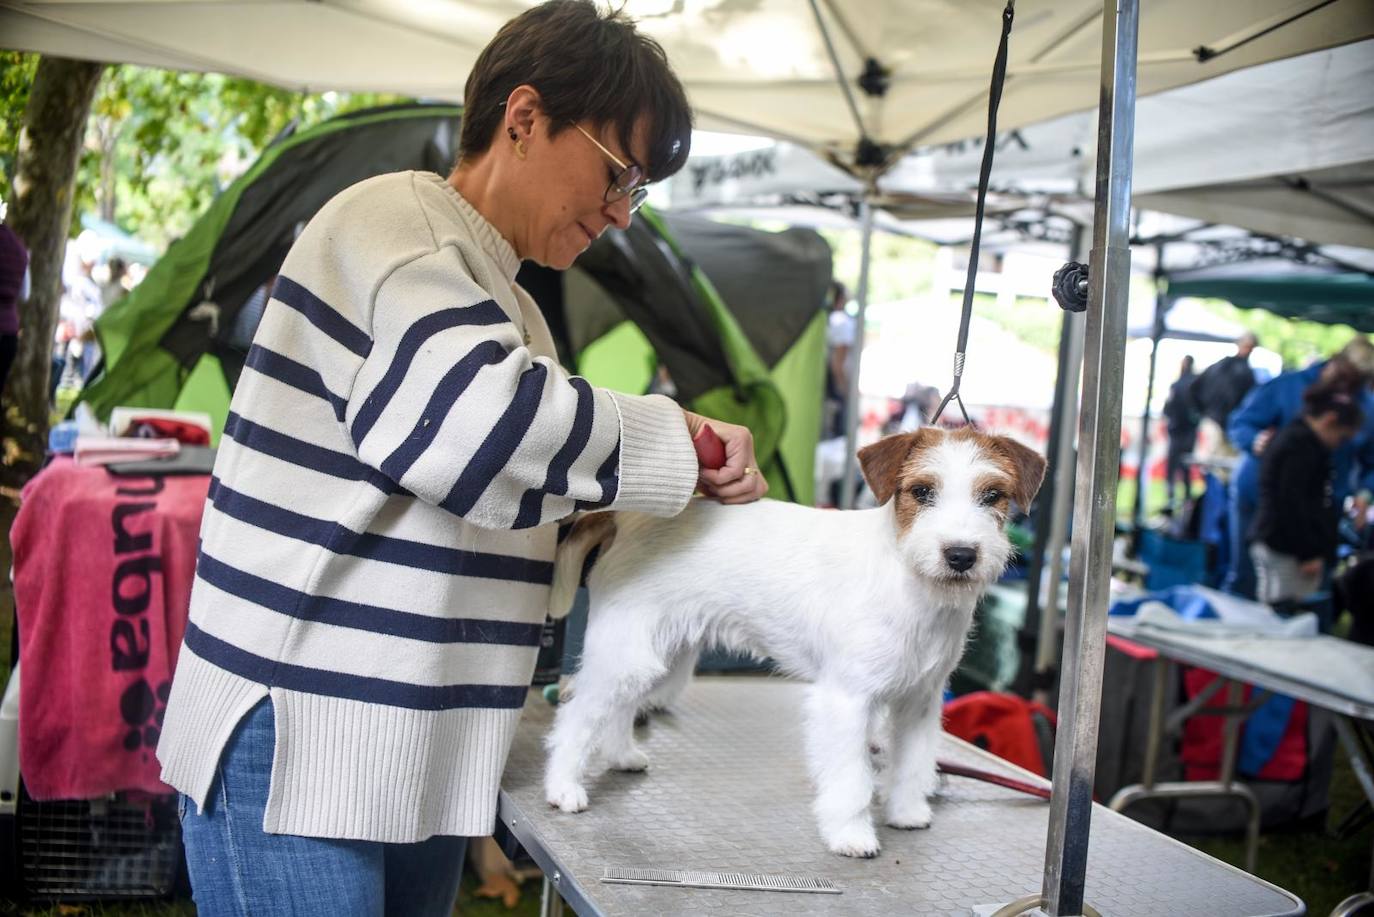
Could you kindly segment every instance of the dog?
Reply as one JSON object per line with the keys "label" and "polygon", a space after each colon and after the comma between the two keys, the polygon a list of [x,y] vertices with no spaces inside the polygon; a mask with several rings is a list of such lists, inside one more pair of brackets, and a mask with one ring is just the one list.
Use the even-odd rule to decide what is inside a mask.
{"label": "dog", "polygon": [[634,741],[633,724],[639,710],[667,704],[688,683],[700,648],[713,645],[771,658],[785,673],[810,683],[805,700],[806,758],[816,791],[812,809],[827,848],[842,856],[875,857],[880,847],[870,809],[876,789],[870,741],[890,749],[885,796],[885,824],[900,829],[926,828],[932,819],[928,797],[937,789],[936,755],[943,689],[963,650],[981,593],[1003,572],[1011,550],[1003,528],[1012,501],[1027,509],[1045,476],[1045,459],[1015,440],[966,430],[923,429],[882,439],[858,452],[862,472],[880,505],[873,509],[835,512],[768,500],[732,507],[697,498],[675,519],[606,511],[580,517],[557,553],[549,610],[557,617],[568,613],[589,551],[600,548],[587,578],[592,605],[575,692],[558,710],[549,737],[545,789],[548,803],[568,813],[588,806],[585,780],[600,768],[645,771],[650,761]]}

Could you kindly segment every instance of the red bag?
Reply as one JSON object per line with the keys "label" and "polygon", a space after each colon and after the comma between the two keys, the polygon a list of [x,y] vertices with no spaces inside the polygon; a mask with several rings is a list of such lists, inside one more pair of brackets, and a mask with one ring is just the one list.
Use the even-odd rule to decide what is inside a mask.
{"label": "red bag", "polygon": [[[1040,776],[1048,776],[1047,762],[1052,761],[1052,732],[1056,722],[1055,713],[1045,705],[1023,699],[1014,695],[986,691],[970,693],[944,704],[944,727],[946,732]],[[1042,737],[1051,739],[1048,745]]]}
{"label": "red bag", "polygon": [[138,438],[173,438],[185,445],[196,446],[208,446],[210,442],[209,432],[199,425],[178,420],[162,417],[136,417],[131,420],[128,435]]}
{"label": "red bag", "polygon": [[[1185,767],[1184,780],[1218,780],[1224,735],[1222,718],[1218,716],[1193,716],[1184,725],[1180,754]],[[1308,752],[1306,739],[1308,708],[1306,703],[1299,701],[1294,704],[1290,717],[1275,753],[1256,775],[1255,779],[1293,782],[1303,779],[1306,768]],[[1189,698],[1195,697],[1218,677],[1213,672],[1194,667],[1186,667],[1184,674],[1185,691]],[[1226,692],[1222,689],[1208,701],[1207,707],[1226,707]],[[1243,688],[1243,700],[1248,701],[1254,689],[1246,684]]]}

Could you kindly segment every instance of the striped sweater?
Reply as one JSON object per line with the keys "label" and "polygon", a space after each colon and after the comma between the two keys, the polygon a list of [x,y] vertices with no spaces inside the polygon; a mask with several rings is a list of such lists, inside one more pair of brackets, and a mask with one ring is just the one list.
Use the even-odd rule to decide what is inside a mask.
{"label": "striped sweater", "polygon": [[535,661],[551,575],[557,520],[578,509],[598,506],[674,515],[691,496],[698,469],[681,411],[667,398],[616,395],[563,372],[537,306],[514,282],[519,260],[510,245],[437,174],[399,172],[365,181],[339,194],[309,223],[286,259],[233,398],[210,489],[187,628],[157,750],[166,782],[204,806],[223,748],[241,717],[265,696],[275,704],[277,740],[264,826],[266,832],[409,843],[437,834],[482,835],[492,830],[499,781]]}

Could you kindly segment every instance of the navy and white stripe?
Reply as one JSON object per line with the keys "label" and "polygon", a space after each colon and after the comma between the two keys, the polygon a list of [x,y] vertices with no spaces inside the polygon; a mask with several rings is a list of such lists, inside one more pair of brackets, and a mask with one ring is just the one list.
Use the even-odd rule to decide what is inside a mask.
{"label": "navy and white stripe", "polygon": [[298,311],[314,326],[357,356],[365,358],[371,350],[372,342],[367,334],[314,294],[291,278],[283,275],[278,277],[273,289],[272,298]]}
{"label": "navy and white stripe", "polygon": [[356,675],[274,660],[251,653],[203,631],[193,623],[188,622],[185,635],[185,645],[203,659],[251,681],[284,689],[415,710],[438,711],[467,708],[518,709],[523,706],[527,692],[526,686],[474,684],[423,685]]}
{"label": "navy and white stripe", "polygon": [[302,592],[238,569],[201,551],[197,564],[197,576],[218,589],[280,614],[299,619],[432,643],[481,643],[536,647],[542,632],[542,624],[486,619],[437,617]]}
{"label": "navy and white stripe", "polygon": [[508,323],[509,319],[495,302],[487,300],[471,307],[445,310],[422,318],[405,330],[396,349],[395,355],[379,385],[367,395],[362,408],[352,425],[354,442],[361,442],[373,428],[387,404],[398,392],[411,366],[420,347],[441,331],[465,325],[481,327]]}
{"label": "navy and white stripe", "polygon": [[295,438],[242,418],[236,413],[230,410],[225,423],[223,434],[241,445],[256,452],[305,468],[345,480],[366,482],[386,494],[404,494],[404,490],[385,474],[365,465],[353,454],[336,451]]}
{"label": "navy and white stripe", "polygon": [[[472,459],[459,476],[441,506],[462,517],[469,512],[499,473],[505,468],[532,424],[539,406],[548,369],[542,364],[534,364],[522,374],[514,396],[503,415],[486,436]],[[548,480],[547,471],[542,478]]]}
{"label": "navy and white stripe", "polygon": [[527,528],[538,524],[542,516],[544,494],[566,494],[568,485],[568,473],[573,463],[584,451],[592,431],[593,394],[590,386],[584,379],[574,378],[569,381],[578,391],[577,411],[567,440],[551,462],[542,488],[529,488],[522,497],[519,510],[513,528]]}
{"label": "navy and white stripe", "polygon": [[500,362],[510,355],[501,344],[494,341],[482,341],[454,365],[437,384],[422,417],[412,430],[410,435],[382,464],[382,472],[396,480],[405,474],[424,451],[431,446],[440,429],[442,419],[452,409],[454,404],[467,389],[482,368]]}
{"label": "navy and white stripe", "polygon": [[212,478],[209,490],[209,500],[217,511],[262,530],[275,533],[307,544],[326,548],[334,553],[445,574],[547,585],[552,582],[552,562],[498,554],[467,550],[392,537],[372,532],[357,532],[331,520],[305,515],[228,488],[216,478]]}
{"label": "navy and white stripe", "polygon": [[345,399],[329,390],[319,372],[256,343],[251,346],[245,365],[254,370],[276,380],[329,403],[338,421],[343,423],[347,403]]}

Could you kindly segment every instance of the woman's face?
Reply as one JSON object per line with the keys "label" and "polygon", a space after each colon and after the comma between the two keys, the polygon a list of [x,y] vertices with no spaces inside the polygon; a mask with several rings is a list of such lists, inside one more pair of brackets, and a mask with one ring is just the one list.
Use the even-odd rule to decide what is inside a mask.
{"label": "woman's face", "polygon": [[[522,256],[554,269],[567,269],[587,247],[609,227],[627,228],[631,220],[630,195],[607,204],[605,198],[608,187],[622,170],[611,157],[626,165],[645,162],[645,149],[627,150],[622,147],[615,124],[599,126],[586,123],[567,127],[550,140],[545,133],[544,142],[530,144],[527,164],[537,170],[534,190],[537,197],[529,223]],[[642,146],[643,129],[635,131],[636,146]]]}

